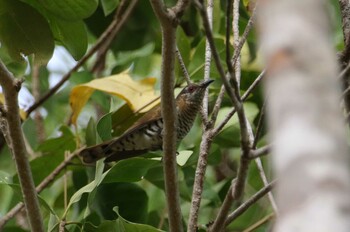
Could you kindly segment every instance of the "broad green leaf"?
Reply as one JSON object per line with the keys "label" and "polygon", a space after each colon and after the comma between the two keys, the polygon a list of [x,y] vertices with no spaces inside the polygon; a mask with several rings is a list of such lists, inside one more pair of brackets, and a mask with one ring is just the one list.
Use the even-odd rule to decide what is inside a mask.
{"label": "broad green leaf", "polygon": [[73,195],[70,199],[65,211],[63,215],[63,219],[66,216],[71,206],[75,203],[79,201],[84,193],[90,193],[96,189],[96,188],[101,182],[108,172],[108,171],[104,173],[103,174],[104,164],[102,160],[100,160],[97,162],[96,169],[95,180],[94,180],[80,189],[76,192]]}
{"label": "broad green leaf", "polygon": [[[55,169],[64,159],[63,155],[61,154],[55,153],[57,154],[44,155],[37,158],[31,161],[30,162],[31,169],[33,174],[33,178],[35,185],[37,185]],[[18,174],[15,174],[13,178],[15,183],[19,183],[18,176]]]}
{"label": "broad green leaf", "polygon": [[182,150],[184,151],[180,151],[176,158],[177,164],[180,166],[184,166],[190,157],[193,153],[193,151],[187,150]]}
{"label": "broad green leaf", "polygon": [[98,5],[98,0],[59,0],[61,1],[53,0],[35,0],[39,3],[48,11],[52,13],[54,15],[64,20],[70,21],[74,21],[83,19],[88,17],[93,14],[96,9]]}
{"label": "broad green leaf", "polygon": [[148,210],[148,197],[144,189],[138,185],[133,183],[105,183],[107,184],[102,184],[98,187],[94,201],[94,209],[105,219],[111,220],[117,218],[117,216],[113,209],[117,205],[119,208],[120,214],[128,220],[130,220],[134,222],[143,223],[146,221]]}
{"label": "broad green leaf", "polygon": [[[191,77],[195,79],[196,80],[202,79],[204,74],[205,54],[206,40],[204,37],[200,42],[195,49],[191,58],[191,61],[188,67],[188,71]],[[216,38],[215,37],[214,42],[215,43],[223,65],[225,66],[226,65],[225,58],[225,40],[221,38]],[[210,75],[212,77],[214,77],[219,76],[216,69],[215,62],[211,62]],[[231,52],[232,50],[232,45],[231,47]]]}
{"label": "broad green leaf", "polygon": [[119,0],[101,0],[101,4],[105,15],[106,16],[113,12],[115,10],[119,3]]}
{"label": "broad green leaf", "polygon": [[27,66],[27,62],[23,60],[22,62],[14,61],[7,52],[4,47],[0,47],[0,57],[2,61],[10,72],[16,77],[24,76]]}
{"label": "broad green leaf", "polygon": [[141,158],[139,157],[135,157],[137,158],[133,158],[122,160],[118,162],[113,166],[104,179],[102,183],[123,182],[136,182],[141,180],[146,174],[150,168],[160,163],[159,162],[159,161]]}
{"label": "broad green leaf", "polygon": [[85,139],[86,145],[88,146],[95,145],[97,143],[97,139],[96,126],[95,122],[93,118],[90,118],[90,119],[86,128]]}
{"label": "broad green leaf", "polygon": [[146,112],[159,102],[154,100],[158,98],[154,91],[153,86],[155,82],[155,78],[146,78],[140,81],[133,81],[128,73],[119,74],[103,78],[93,80],[87,83],[79,85],[73,88],[70,95],[70,104],[73,111],[72,120],[73,123],[76,123],[78,117],[81,110],[91,95],[95,90],[99,90],[119,97],[126,101],[129,106],[135,111]]}
{"label": "broad green leaf", "polygon": [[[177,47],[182,57],[182,59],[186,67],[188,66],[189,62],[191,49],[190,42],[188,37],[182,29],[183,28],[179,27],[176,32],[177,43]],[[175,68],[175,73],[177,77],[182,77],[181,80],[183,80],[184,75],[178,59],[176,57]]]}
{"label": "broad green leaf", "polygon": [[[240,129],[238,119],[236,113],[235,115],[231,117],[231,118],[218,135],[215,139],[214,142],[219,145],[225,147],[238,147],[240,144]],[[247,102],[249,103],[244,103],[244,107],[246,116],[247,118],[250,122],[252,125],[252,122],[257,115],[259,111],[259,110],[255,104],[253,103]],[[226,116],[231,110],[233,108],[225,107],[220,110],[220,111],[218,115],[217,122],[216,124],[220,123]]]}
{"label": "broad green leaf", "polygon": [[105,231],[112,232],[120,232],[119,228],[117,227],[118,225],[116,221],[103,221],[98,227],[96,231],[99,232],[107,232]]}
{"label": "broad green leaf", "polygon": [[97,124],[96,128],[99,135],[102,140],[102,141],[106,141],[111,139],[112,138],[111,134],[112,130],[112,126],[111,117],[112,113],[108,113],[101,118]]}
{"label": "broad green leaf", "polygon": [[73,151],[76,147],[75,139],[74,135],[69,128],[65,126],[61,126],[60,130],[61,134],[59,137],[49,139],[44,142],[38,146],[38,150],[44,153],[47,153],[51,155],[55,154],[59,154],[63,155],[65,151]]}
{"label": "broad green leaf", "polygon": [[17,0],[0,0],[0,41],[6,49],[10,56],[16,61],[23,61],[23,55],[27,56],[33,54],[35,55],[34,63],[41,64],[46,64],[52,55],[54,48],[54,40],[49,25],[44,17],[36,11],[36,9],[28,5]]}
{"label": "broad green leaf", "polygon": [[131,62],[132,62],[137,58],[143,57],[150,56],[154,50],[155,46],[155,44],[153,43],[147,43],[146,45],[136,50],[128,51],[123,51],[119,52],[116,58],[116,61],[117,59],[119,65],[125,64]]}
{"label": "broad green leaf", "polygon": [[250,49],[247,43],[245,43],[241,51],[241,67],[246,71],[260,71],[264,68],[263,67],[260,54],[258,53],[257,52],[256,57],[252,57],[254,58],[253,62],[252,59],[251,50],[254,48]]}
{"label": "broad green leaf", "polygon": [[51,29],[56,40],[62,44],[69,52],[75,60],[79,60],[86,52],[88,43],[87,38],[87,32],[83,20],[71,21],[66,21],[59,18],[53,16],[49,16]]}
{"label": "broad green leaf", "polygon": [[118,207],[114,207],[113,210],[117,213],[118,217],[118,218],[116,221],[120,232],[163,232],[163,231],[148,225],[142,224],[133,223],[123,218],[120,214]]}

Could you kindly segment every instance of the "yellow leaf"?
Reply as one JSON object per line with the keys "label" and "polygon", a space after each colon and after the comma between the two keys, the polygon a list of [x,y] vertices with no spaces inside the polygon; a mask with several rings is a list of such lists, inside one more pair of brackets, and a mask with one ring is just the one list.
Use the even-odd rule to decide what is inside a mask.
{"label": "yellow leaf", "polygon": [[159,95],[156,95],[154,90],[155,78],[146,78],[140,81],[134,81],[127,72],[103,78],[93,80],[87,83],[82,84],[77,86],[72,89],[70,96],[70,104],[73,112],[72,119],[72,123],[76,123],[78,117],[82,109],[86,103],[89,98],[95,90],[99,90],[118,97],[123,98],[133,111],[146,112],[159,102],[155,99],[157,99]]}

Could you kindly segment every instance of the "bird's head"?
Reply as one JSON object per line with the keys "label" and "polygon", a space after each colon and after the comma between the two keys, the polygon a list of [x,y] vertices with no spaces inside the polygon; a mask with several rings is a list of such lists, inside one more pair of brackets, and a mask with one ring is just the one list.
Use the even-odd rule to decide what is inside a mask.
{"label": "bird's head", "polygon": [[178,100],[183,100],[188,104],[200,104],[203,99],[206,88],[215,80],[207,80],[206,81],[202,81],[202,82],[197,84],[193,83],[192,83],[188,85],[178,94],[177,99]]}

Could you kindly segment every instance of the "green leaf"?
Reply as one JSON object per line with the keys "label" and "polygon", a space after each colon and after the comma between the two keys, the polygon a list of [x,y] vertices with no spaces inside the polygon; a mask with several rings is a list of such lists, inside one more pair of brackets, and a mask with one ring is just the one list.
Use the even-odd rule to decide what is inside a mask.
{"label": "green leaf", "polygon": [[97,132],[102,140],[102,141],[106,141],[111,139],[112,138],[111,134],[112,130],[112,121],[111,117],[112,113],[109,113],[105,115],[98,121],[97,126]]}
{"label": "green leaf", "polygon": [[63,45],[69,52],[75,60],[79,60],[85,53],[87,49],[88,44],[87,37],[87,32],[83,20],[72,21],[68,21],[49,15],[51,29],[54,35],[55,39]]}
{"label": "green leaf", "polygon": [[84,193],[90,193],[96,189],[96,188],[101,182],[105,176],[108,172],[103,173],[104,165],[103,161],[101,160],[97,162],[95,178],[95,180],[86,185],[73,194],[73,196],[71,197],[67,207],[64,213],[63,218],[65,217],[69,210],[71,206],[75,203],[79,201]]}
{"label": "green leaf", "polygon": [[23,61],[23,55],[27,56],[31,54],[35,55],[34,63],[43,64],[46,64],[51,57],[54,49],[54,40],[49,25],[43,16],[36,11],[36,9],[28,5],[17,0],[0,0],[0,41],[4,46],[11,57],[16,61]]}
{"label": "green leaf", "polygon": [[184,151],[180,151],[176,158],[177,164],[180,166],[184,166],[193,153],[193,151],[189,150],[182,150]]}
{"label": "green leaf", "polygon": [[68,127],[64,126],[61,126],[60,130],[62,134],[59,137],[50,139],[47,140],[38,146],[38,150],[43,152],[44,153],[49,153],[50,155],[59,154],[63,155],[65,151],[71,151],[75,150],[76,147],[75,138],[73,134]]}
{"label": "green leaf", "polygon": [[45,9],[50,12],[54,15],[64,20],[70,21],[74,21],[83,19],[88,17],[93,14],[96,9],[98,5],[98,0],[59,0],[61,1],[53,0],[37,0],[38,2],[42,4]]}
{"label": "green leaf", "polygon": [[159,162],[159,161],[147,159],[136,157],[137,158],[133,158],[122,160],[118,162],[113,166],[104,179],[102,183],[123,182],[136,182],[141,180],[147,173],[150,168],[160,163]]}
{"label": "green leaf", "polygon": [[97,143],[97,139],[96,126],[94,119],[91,117],[86,128],[85,138],[86,144],[87,146],[91,146],[96,144]]}
{"label": "green leaf", "polygon": [[142,223],[146,221],[148,210],[148,197],[144,189],[137,185],[133,183],[109,183],[105,184],[102,184],[98,187],[94,201],[94,209],[105,219],[110,220],[118,218],[116,214],[113,210],[113,207],[118,206],[120,210],[121,215],[129,220]]}
{"label": "green leaf", "polygon": [[116,61],[117,59],[119,65],[120,65],[132,62],[133,61],[137,58],[147,57],[147,56],[151,55],[154,50],[155,46],[155,44],[153,43],[147,43],[146,45],[138,49],[130,51],[123,51],[119,52],[116,58]]}
{"label": "green leaf", "polygon": [[117,227],[118,225],[116,221],[103,221],[98,227],[97,232],[107,232],[105,231],[112,232],[120,232],[119,228]]}
{"label": "green leaf", "polygon": [[[178,50],[179,50],[182,57],[184,63],[186,67],[188,66],[189,62],[191,49],[190,42],[188,37],[182,29],[183,28],[179,27],[176,32],[177,44]],[[181,67],[179,63],[178,59],[176,59],[175,68],[176,76],[179,77],[183,77],[184,75]]]}
{"label": "green leaf", "polygon": [[[64,160],[64,156],[61,154],[55,153],[57,154],[44,155],[37,158],[31,161],[30,164],[33,175],[33,177],[35,185],[37,185],[46,177]],[[18,176],[18,174],[14,174],[16,175],[13,178],[15,183],[19,183]]]}
{"label": "green leaf", "polygon": [[119,3],[119,0],[101,0],[101,3],[104,13],[105,16],[109,15],[111,13],[115,10]]}
{"label": "green leaf", "polygon": [[[2,61],[10,72],[14,74],[13,75],[17,77],[19,76],[23,76],[27,67],[27,63],[23,60],[24,61],[20,62],[13,60],[4,48],[5,47],[0,47],[0,56]],[[0,24],[1,26],[1,22]]]}
{"label": "green leaf", "polygon": [[119,211],[117,207],[116,206],[113,210],[117,213],[118,217],[117,221],[117,228],[118,228],[120,232],[162,232],[162,230],[160,230],[151,226],[143,224],[141,224],[133,223],[124,219],[119,213]]}
{"label": "green leaf", "polygon": [[[196,80],[202,79],[204,74],[205,54],[206,39],[204,37],[200,42],[195,49],[190,62],[188,69],[190,76]],[[223,65],[226,66],[225,57],[225,40],[221,38],[214,38],[214,42],[217,48],[221,60]],[[217,72],[217,69],[215,65],[215,62],[211,62],[210,75],[212,77],[219,76]],[[232,50],[232,46],[230,46],[231,48],[231,52]]]}
{"label": "green leaf", "polygon": [[[240,129],[238,119],[236,113],[228,122],[224,127],[222,130],[214,140],[215,143],[221,146],[226,147],[239,147],[240,145]],[[257,115],[259,111],[255,103],[246,102],[248,103],[244,103],[244,107],[246,116],[247,118],[250,122],[252,125],[252,122]],[[217,124],[221,122],[231,110],[233,108],[225,107],[220,110],[220,111],[217,118]]]}
{"label": "green leaf", "polygon": [[19,227],[13,226],[7,226],[3,229],[6,229],[3,231],[10,232],[27,232],[27,230],[25,230]]}

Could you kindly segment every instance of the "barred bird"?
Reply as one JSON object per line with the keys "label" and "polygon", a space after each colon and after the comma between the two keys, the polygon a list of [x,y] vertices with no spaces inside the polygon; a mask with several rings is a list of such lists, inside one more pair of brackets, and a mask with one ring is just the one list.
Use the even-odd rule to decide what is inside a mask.
{"label": "barred bird", "polygon": [[[84,163],[89,164],[93,163],[102,158],[106,157],[105,162],[117,161],[141,155],[151,151],[162,150],[163,134],[162,135],[163,126],[163,119],[161,115],[160,105],[144,115],[129,129],[121,136],[94,146],[88,147],[82,150],[79,155],[82,157]],[[197,114],[199,112],[206,88],[214,81],[212,80],[208,80],[197,84],[193,83],[188,85],[180,92],[176,98],[176,108],[178,120],[177,128],[177,141],[178,143],[185,137],[192,127]]]}

